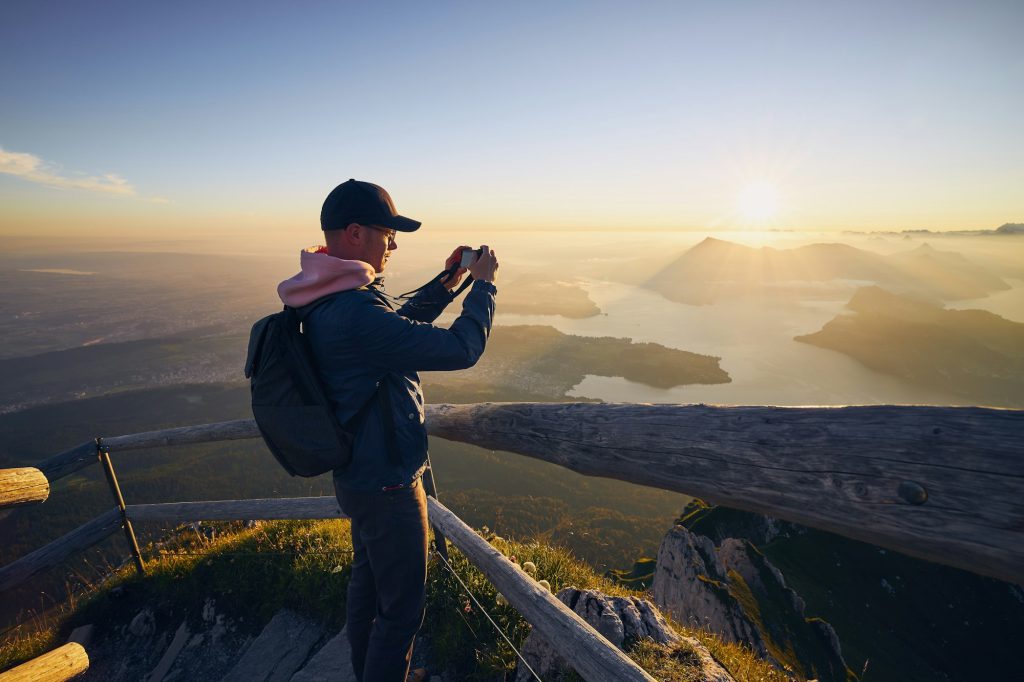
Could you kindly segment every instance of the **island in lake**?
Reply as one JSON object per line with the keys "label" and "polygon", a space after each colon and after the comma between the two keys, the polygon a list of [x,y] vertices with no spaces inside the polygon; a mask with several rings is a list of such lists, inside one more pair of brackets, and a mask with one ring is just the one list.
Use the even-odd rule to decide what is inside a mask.
{"label": "island in lake", "polygon": [[983,310],[949,310],[939,305],[872,286],[859,289],[847,305],[850,313],[837,316],[816,333],[794,337],[798,341],[842,352],[874,370],[898,377],[912,383],[954,395],[974,404],[1007,407],[1024,407],[1024,325]]}
{"label": "island in lake", "polygon": [[720,358],[671,348],[654,343],[635,343],[630,338],[588,337],[565,334],[552,327],[536,325],[498,325],[493,328],[486,353],[474,368],[460,372],[423,372],[430,402],[445,402],[447,394],[456,389],[458,394],[467,401],[560,399],[587,375],[618,377],[664,389],[690,384],[710,384],[729,383],[732,379],[720,366]]}

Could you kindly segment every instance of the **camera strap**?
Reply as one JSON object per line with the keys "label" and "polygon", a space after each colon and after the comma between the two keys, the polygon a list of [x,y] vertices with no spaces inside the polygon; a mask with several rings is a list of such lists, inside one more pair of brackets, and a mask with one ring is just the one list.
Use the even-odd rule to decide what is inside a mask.
{"label": "camera strap", "polygon": [[[443,284],[453,277],[459,268],[457,263],[450,268],[441,272],[425,284],[415,289],[395,297],[396,300],[407,300],[436,283]],[[466,280],[452,294],[453,299],[462,293],[473,281],[472,275],[468,275]]]}

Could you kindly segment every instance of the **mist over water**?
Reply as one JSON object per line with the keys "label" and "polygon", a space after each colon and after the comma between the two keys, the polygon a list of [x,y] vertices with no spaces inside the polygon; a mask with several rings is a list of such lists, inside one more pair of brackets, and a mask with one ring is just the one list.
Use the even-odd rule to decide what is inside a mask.
{"label": "mist over water", "polygon": [[[550,325],[567,334],[620,337],[720,357],[721,367],[731,375],[732,383],[713,385],[691,385],[662,389],[616,377],[589,375],[566,395],[615,402],[811,405],[878,404],[972,404],[948,392],[914,386],[901,379],[871,369],[842,353],[793,340],[796,336],[814,333],[835,317],[849,313],[847,303],[859,287],[874,284],[869,280],[842,280],[804,284],[804,296],[774,295],[770,287],[736,286],[734,294],[707,306],[675,302],[641,285],[579,275],[597,264],[630,262],[630,267],[614,276],[643,280],[645,274],[633,272],[637,254],[651,259],[652,272],[701,240],[689,235],[639,234],[631,245],[598,234],[593,243],[576,240],[574,264],[552,259],[548,264],[559,278],[575,281],[602,311],[598,316],[576,319],[550,315],[526,315],[503,312],[501,292],[498,299],[497,324]],[[1012,277],[1024,255],[1024,240],[1012,238],[934,238],[923,240],[880,236],[761,234],[747,244],[788,250],[811,243],[846,243],[884,256],[907,252],[926,244],[943,253],[959,254],[998,275],[1012,288],[978,298],[944,302],[946,308],[987,310],[1010,320],[1024,322],[1024,279]],[[545,277],[541,250],[535,249],[529,258],[516,257],[503,271],[498,291],[507,292],[517,266],[533,271],[533,277]],[[750,235],[727,233],[719,236],[726,241]]]}
{"label": "mist over water", "polygon": [[1006,278],[1006,282],[1011,285],[1011,289],[1006,291],[994,293],[985,298],[957,301],[947,304],[947,308],[964,310],[973,309],[986,310],[1012,321],[1024,323],[1024,279]]}
{"label": "mist over water", "polygon": [[[818,405],[890,403],[907,404],[964,404],[951,392],[915,386],[901,378],[872,370],[846,353],[793,340],[797,336],[813,334],[838,317],[852,314],[847,306],[858,289],[878,283],[867,277],[808,278],[792,271],[770,272],[768,279],[751,280],[749,254],[787,255],[811,244],[839,244],[857,248],[856,258],[897,259],[909,253],[938,263],[929,282],[947,291],[925,289],[914,293],[950,310],[985,310],[1015,322],[1024,322],[1024,237],[811,233],[785,232],[547,231],[443,231],[426,227],[413,234],[400,234],[384,278],[392,296],[417,287],[441,271],[445,258],[459,245],[490,244],[500,258],[496,325],[544,325],[577,336],[623,338],[716,357],[733,381],[714,385],[694,384],[665,389],[591,372],[565,395],[616,402],[661,402],[735,404]],[[197,244],[136,242],[119,253],[111,242],[97,243],[94,250],[74,248],[62,253],[43,242],[26,244],[0,258],[0,270],[13,295],[4,306],[12,342],[9,356],[30,355],[37,340],[38,352],[109,340],[155,337],[175,331],[175,319],[195,325],[219,323],[246,332],[251,320],[276,308],[276,283],[298,270],[300,250],[324,240],[320,230],[312,228],[271,242],[254,241],[226,251],[226,243],[211,241],[208,250]],[[651,283],[660,273],[682,266],[680,290],[704,284],[702,271],[687,280],[692,256],[711,233],[715,247],[726,250],[710,272],[715,278],[712,298],[699,304],[673,300],[675,288],[656,290]],[[523,313],[523,300],[561,297],[568,286],[601,312],[578,317]],[[988,291],[988,295],[948,300],[939,297],[963,283],[961,268],[971,277],[983,275],[1010,288]],[[462,307],[457,301],[437,322],[449,325]],[[160,310],[148,334],[141,312]],[[82,329],[82,319],[102,325],[102,333]],[[116,325],[103,324],[102,315],[118,320]],[[82,306],[97,312],[81,319]],[[211,285],[217,289],[215,300],[208,297]],[[132,318],[131,333],[121,333]]]}
{"label": "mist over water", "polygon": [[588,376],[567,395],[620,402],[812,405],[955,402],[954,398],[915,389],[869,369],[838,353],[794,341],[794,336],[815,331],[843,311],[845,301],[818,301],[789,304],[759,300],[741,300],[706,306],[692,306],[669,301],[658,294],[633,286],[589,280],[580,281],[605,315],[581,320],[508,314],[497,317],[500,324],[549,324],[566,333],[589,336],[627,336],[635,342],[649,342],[722,358],[721,365],[734,380],[728,384],[682,386],[664,390],[617,377]]}

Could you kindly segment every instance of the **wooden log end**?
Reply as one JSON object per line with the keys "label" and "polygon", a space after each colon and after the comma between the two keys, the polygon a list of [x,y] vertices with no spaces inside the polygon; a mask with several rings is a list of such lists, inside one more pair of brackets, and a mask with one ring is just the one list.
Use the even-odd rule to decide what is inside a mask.
{"label": "wooden log end", "polygon": [[3,508],[42,502],[48,498],[50,489],[49,482],[45,474],[37,468],[31,467],[0,469],[0,508]]}
{"label": "wooden log end", "polygon": [[0,682],[25,682],[43,680],[50,682],[60,682],[71,679],[85,672],[89,667],[89,657],[83,646],[77,643],[68,643],[38,657],[0,674]]}

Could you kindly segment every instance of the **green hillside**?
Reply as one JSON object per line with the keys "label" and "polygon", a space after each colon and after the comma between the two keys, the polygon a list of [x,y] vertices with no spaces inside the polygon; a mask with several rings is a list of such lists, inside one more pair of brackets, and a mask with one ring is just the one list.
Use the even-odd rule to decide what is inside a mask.
{"label": "green hillside", "polygon": [[[241,524],[218,524],[178,528],[161,542],[145,548],[154,558],[142,579],[130,568],[123,569],[74,603],[42,620],[30,621],[0,641],[0,670],[57,646],[78,624],[100,624],[89,647],[94,657],[113,656],[129,659],[125,641],[118,634],[144,607],[154,611],[156,623],[177,623],[185,620],[197,629],[202,625],[204,605],[212,601],[227,620],[225,643],[257,633],[281,607],[287,607],[326,624],[333,633],[342,627],[351,552],[347,521],[266,522],[245,529]],[[437,562],[432,560],[428,580],[428,607],[422,633],[430,640],[434,667],[460,680],[500,680],[514,669],[516,657],[474,603],[472,607],[458,582]],[[493,546],[522,563],[534,561],[540,578],[548,580],[555,592],[564,587],[591,588],[618,595],[634,594],[597,576],[589,567],[566,551],[535,542],[515,542],[490,536]],[[507,603],[500,603],[492,585],[454,549],[451,560],[455,571],[519,649],[530,631],[528,623]],[[740,646],[725,644],[710,634],[677,628],[681,633],[698,638],[739,681],[781,682],[787,677]],[[647,642],[633,642],[627,653],[658,679],[686,680],[697,679],[692,657],[685,647],[670,649]]]}

